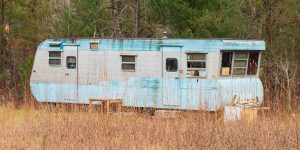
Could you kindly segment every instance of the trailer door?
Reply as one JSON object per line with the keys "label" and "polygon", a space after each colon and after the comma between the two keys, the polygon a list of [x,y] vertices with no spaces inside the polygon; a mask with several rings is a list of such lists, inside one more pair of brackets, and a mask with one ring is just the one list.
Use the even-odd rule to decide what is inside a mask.
{"label": "trailer door", "polygon": [[180,105],[181,93],[181,81],[182,71],[181,66],[182,68],[181,61],[181,52],[182,46],[170,45],[163,45],[165,46],[161,46],[162,56],[162,68],[163,86],[162,95],[163,105],[168,106],[175,106],[175,108]]}
{"label": "trailer door", "polygon": [[64,53],[63,58],[64,56],[64,62],[63,67],[65,68],[64,75],[64,81],[65,83],[63,84],[64,88],[64,101],[68,102],[77,101],[78,99],[78,45],[72,44],[73,45],[68,45],[64,46]]}

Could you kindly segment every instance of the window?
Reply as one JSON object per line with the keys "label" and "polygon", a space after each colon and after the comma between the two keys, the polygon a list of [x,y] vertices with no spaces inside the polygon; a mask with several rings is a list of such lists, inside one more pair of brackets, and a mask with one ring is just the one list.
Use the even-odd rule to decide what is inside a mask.
{"label": "window", "polygon": [[122,63],[121,67],[123,71],[135,71],[135,62],[136,56],[124,56],[126,55],[120,57],[122,57]]}
{"label": "window", "polygon": [[66,59],[66,65],[67,69],[76,69],[76,57],[74,56],[67,56]]}
{"label": "window", "polygon": [[223,52],[222,54],[222,58],[221,71],[221,75],[226,76],[226,75],[230,75],[231,73],[232,58],[233,54],[232,52]]}
{"label": "window", "polygon": [[248,64],[247,75],[256,75],[257,73],[258,66],[259,54],[258,52],[253,52],[249,53],[249,59]]}
{"label": "window", "polygon": [[59,51],[49,51],[49,65],[54,66],[62,65],[61,64],[61,52]]}
{"label": "window", "polygon": [[233,75],[236,76],[244,76],[246,72],[247,64],[248,57],[248,53],[234,53],[234,60]]}
{"label": "window", "polygon": [[222,75],[224,76],[228,76],[232,74],[234,76],[245,76],[247,72],[247,75],[256,75],[257,73],[259,56],[259,52],[223,52],[222,55],[221,74]]}
{"label": "window", "polygon": [[166,71],[171,72],[176,72],[178,69],[178,62],[176,58],[167,58],[166,61]]}
{"label": "window", "polygon": [[199,76],[201,77],[205,77],[206,75],[206,54],[204,53],[188,53],[187,56],[187,72],[188,76],[193,77]]}
{"label": "window", "polygon": [[90,43],[90,49],[94,50],[97,49],[98,49],[98,43],[94,42],[92,43]]}

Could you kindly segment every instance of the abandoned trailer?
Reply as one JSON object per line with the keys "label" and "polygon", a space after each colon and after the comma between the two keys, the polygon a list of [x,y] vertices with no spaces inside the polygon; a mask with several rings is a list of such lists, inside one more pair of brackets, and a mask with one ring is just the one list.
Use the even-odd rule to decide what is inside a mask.
{"label": "abandoned trailer", "polygon": [[[261,105],[263,98],[263,87],[259,77],[259,68],[261,52],[265,50],[265,42],[257,40],[198,39],[78,39],[74,40],[62,39],[48,39],[41,43],[37,49],[30,81],[31,91],[38,102],[68,103],[89,104],[89,99],[120,99],[123,106],[136,107],[147,107],[169,109],[200,110],[216,111],[222,107],[230,104],[233,99],[246,100],[255,99]],[[99,105],[102,102],[94,102]]]}

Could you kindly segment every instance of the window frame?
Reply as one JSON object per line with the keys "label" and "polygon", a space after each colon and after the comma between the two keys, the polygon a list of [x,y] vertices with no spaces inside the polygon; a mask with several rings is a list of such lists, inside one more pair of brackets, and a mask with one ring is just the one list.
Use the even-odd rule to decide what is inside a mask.
{"label": "window frame", "polygon": [[[231,51],[224,51],[222,52],[221,50],[221,55],[220,59],[221,57],[220,62],[220,73],[219,71],[220,75],[220,76],[225,77],[229,77],[233,74],[231,73],[232,71],[232,67],[233,61],[232,63],[233,59],[233,53],[235,52]],[[229,53],[231,56],[229,60],[230,60],[229,73],[228,75],[226,74],[223,75],[222,72],[224,71],[222,70],[223,68],[222,64],[223,66],[223,54],[225,53]],[[228,67],[229,66],[225,67],[228,68]]]}
{"label": "window frame", "polygon": [[[62,51],[48,51],[48,65],[52,67],[60,67],[62,64]],[[59,52],[60,53],[60,57],[50,57],[50,53],[52,52]],[[50,60],[60,60],[60,64],[50,64]]]}
{"label": "window frame", "polygon": [[[135,72],[136,70],[136,68],[137,64],[136,66],[137,62],[136,64],[137,55],[122,55],[121,53],[120,57],[121,55],[121,70],[124,72]],[[134,69],[133,70],[127,69],[123,69],[122,65],[123,67],[123,64],[133,64],[134,65]],[[132,57],[134,57],[134,62],[123,62],[123,57],[129,57],[127,56]]]}
{"label": "window frame", "polygon": [[[167,72],[177,72],[179,67],[178,68],[179,63],[178,65],[178,59],[176,58],[168,58],[164,59],[166,60],[165,66],[166,64],[165,68]],[[167,68],[167,64],[168,60],[176,60],[176,70],[168,70]]]}
{"label": "window frame", "polygon": [[[233,61],[232,66],[231,75],[235,77],[242,77],[247,75],[248,66],[249,56],[249,52],[233,52],[232,63]],[[234,74],[234,70],[237,69],[245,69],[245,73],[242,75],[238,75]],[[246,66],[244,67],[236,67],[236,61],[246,61]],[[247,58],[246,59],[240,58],[236,59],[236,54],[247,54]]]}
{"label": "window frame", "polygon": [[[259,76],[259,72],[261,57],[261,51],[234,51],[226,50],[222,51],[221,49],[221,57],[220,72],[220,76],[223,77],[250,77]],[[230,74],[228,75],[223,75],[221,74],[222,69],[222,65],[223,53],[226,53],[231,52],[232,54],[230,70]],[[249,59],[250,53],[258,53],[258,61],[256,74],[248,75]],[[235,61],[237,60],[246,60],[246,65],[245,67],[235,67]],[[235,68],[240,69],[238,68],[243,68],[245,69],[245,73],[242,75],[233,75]],[[247,59],[235,59],[237,53],[246,53],[247,55]]]}
{"label": "window frame", "polygon": [[[187,77],[194,78],[205,78],[207,77],[207,73],[205,76],[200,76],[200,74],[197,76],[192,76],[189,74],[188,73],[190,71],[195,70],[193,71],[198,70],[198,72],[200,71],[204,71],[206,74],[207,70],[207,54],[209,53],[197,52],[186,52],[186,61],[187,67],[186,65]],[[205,64],[205,68],[189,68],[188,66],[188,62],[204,62]],[[189,54],[203,54],[205,58],[204,60],[189,60],[188,57]]]}
{"label": "window frame", "polygon": [[[77,60],[76,56],[67,56],[66,59],[66,67],[67,69],[76,70],[77,68]],[[68,68],[68,58],[75,58],[75,68]]]}
{"label": "window frame", "polygon": [[[97,42],[90,42],[89,45],[90,50],[98,50],[99,48],[99,43]],[[92,48],[92,44],[97,44],[97,48]]]}

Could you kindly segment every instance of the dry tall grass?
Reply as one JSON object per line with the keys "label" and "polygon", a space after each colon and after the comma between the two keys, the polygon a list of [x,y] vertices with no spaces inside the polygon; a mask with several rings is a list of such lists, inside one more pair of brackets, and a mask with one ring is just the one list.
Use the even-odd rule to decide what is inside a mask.
{"label": "dry tall grass", "polygon": [[[260,116],[258,119],[251,122],[243,121],[224,123],[222,118],[217,119],[215,114],[202,113],[198,112],[187,112],[176,118],[169,119],[152,117],[142,114],[131,116],[122,116],[104,115],[100,113],[92,112],[94,113],[75,111],[68,112],[64,111],[55,112],[43,109],[24,108],[18,109],[7,107],[0,107],[0,148],[3,149],[295,149],[300,148],[300,121],[300,113],[296,114],[295,117],[289,115],[281,114],[265,116]],[[298,123],[295,121],[298,117]]]}

